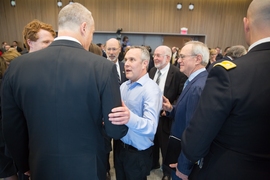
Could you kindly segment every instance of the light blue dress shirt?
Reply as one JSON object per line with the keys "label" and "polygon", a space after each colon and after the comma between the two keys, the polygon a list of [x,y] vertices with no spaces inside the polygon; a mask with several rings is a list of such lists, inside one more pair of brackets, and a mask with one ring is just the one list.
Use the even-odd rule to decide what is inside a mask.
{"label": "light blue dress shirt", "polygon": [[127,134],[121,140],[125,143],[130,145],[140,150],[145,150],[153,145],[154,136],[156,132],[160,111],[162,107],[162,93],[158,85],[151,79],[149,77],[148,72],[137,81],[133,83],[129,80],[123,83],[120,88],[121,92],[122,99],[125,104],[130,110],[130,117],[129,121],[126,125],[129,129]]}

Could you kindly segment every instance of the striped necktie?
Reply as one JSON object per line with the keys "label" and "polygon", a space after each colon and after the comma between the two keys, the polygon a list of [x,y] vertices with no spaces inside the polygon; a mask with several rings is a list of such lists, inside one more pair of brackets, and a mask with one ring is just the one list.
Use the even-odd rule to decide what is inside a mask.
{"label": "striped necktie", "polygon": [[161,73],[159,69],[157,73],[158,75],[158,76],[156,80],[156,83],[159,85]]}

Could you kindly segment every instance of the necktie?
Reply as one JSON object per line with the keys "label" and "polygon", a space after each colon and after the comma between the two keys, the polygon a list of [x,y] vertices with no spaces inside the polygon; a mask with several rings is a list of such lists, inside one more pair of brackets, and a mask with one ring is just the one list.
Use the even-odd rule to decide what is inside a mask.
{"label": "necktie", "polygon": [[185,88],[189,82],[188,78],[184,84],[183,90],[184,88],[185,90]]}
{"label": "necktie", "polygon": [[116,72],[117,70],[118,83],[121,84],[120,76],[117,69],[117,65],[115,63]]}
{"label": "necktie", "polygon": [[158,75],[158,76],[156,80],[156,83],[159,85],[161,73],[159,69],[157,73]]}

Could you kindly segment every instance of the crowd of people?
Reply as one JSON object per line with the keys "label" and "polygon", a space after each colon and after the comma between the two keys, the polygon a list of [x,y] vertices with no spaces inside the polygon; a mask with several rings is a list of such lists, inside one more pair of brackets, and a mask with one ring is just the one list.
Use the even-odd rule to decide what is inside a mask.
{"label": "crowd of people", "polygon": [[150,46],[132,45],[126,35],[121,41],[115,38],[108,39],[105,43],[92,44],[95,23],[91,13],[87,8],[78,3],[69,4],[61,9],[58,16],[58,36],[50,25],[35,19],[23,28],[24,50],[15,40],[10,44],[3,42],[0,52],[1,105],[0,118],[0,178],[7,180],[34,180],[77,179],[110,180],[111,165],[109,161],[110,152],[113,151],[113,161],[117,180],[146,180],[151,170],[161,168],[163,173],[161,180],[179,180],[254,179],[267,180],[270,176],[270,114],[268,110],[270,103],[270,86],[268,82],[270,63],[268,59],[270,55],[270,2],[266,0],[254,0],[250,3],[246,16],[243,20],[247,49],[242,45],[233,45],[224,49],[223,54],[221,47],[211,48],[199,41],[187,41],[183,47],[169,47],[161,44],[153,52]]}

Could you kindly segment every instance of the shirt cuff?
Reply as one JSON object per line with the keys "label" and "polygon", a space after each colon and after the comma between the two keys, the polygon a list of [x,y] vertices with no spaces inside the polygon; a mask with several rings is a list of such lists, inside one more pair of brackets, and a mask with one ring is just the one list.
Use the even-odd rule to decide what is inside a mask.
{"label": "shirt cuff", "polygon": [[184,152],[181,152],[179,157],[178,159],[178,163],[177,167],[180,172],[188,176],[189,176],[193,168],[194,164],[194,163],[187,159],[183,153]]}

